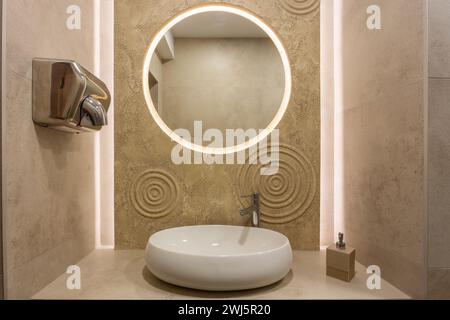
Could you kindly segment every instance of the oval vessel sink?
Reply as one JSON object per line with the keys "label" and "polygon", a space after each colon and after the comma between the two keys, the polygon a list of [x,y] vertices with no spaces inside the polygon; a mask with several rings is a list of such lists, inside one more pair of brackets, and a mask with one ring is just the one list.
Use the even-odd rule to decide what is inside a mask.
{"label": "oval vessel sink", "polygon": [[156,277],[166,282],[176,285],[190,288],[213,291],[229,291],[251,289],[266,286],[276,282],[284,278],[290,270],[292,259],[292,251],[289,241],[284,235],[267,229],[233,226],[210,225],[212,226],[198,226],[182,227],[164,230],[153,234],[148,241],[145,256],[147,267]]}

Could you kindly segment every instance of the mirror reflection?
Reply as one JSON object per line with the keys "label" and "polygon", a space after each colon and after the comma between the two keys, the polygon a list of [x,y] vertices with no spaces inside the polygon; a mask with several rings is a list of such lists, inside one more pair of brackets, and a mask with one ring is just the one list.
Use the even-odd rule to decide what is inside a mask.
{"label": "mirror reflection", "polygon": [[270,38],[258,25],[238,15],[226,12],[204,12],[189,17],[175,25],[160,41],[150,62],[149,82],[151,99],[161,118],[171,130],[182,128],[193,132],[194,121],[202,121],[204,130],[215,128],[221,130],[225,136],[225,129],[265,129],[276,115],[283,99],[285,82],[285,75],[281,57],[276,47]]}

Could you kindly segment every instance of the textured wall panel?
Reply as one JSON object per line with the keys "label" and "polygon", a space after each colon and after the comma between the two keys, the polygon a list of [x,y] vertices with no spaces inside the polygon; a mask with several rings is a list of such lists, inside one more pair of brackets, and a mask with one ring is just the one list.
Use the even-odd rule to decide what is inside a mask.
{"label": "textured wall panel", "polygon": [[[179,226],[201,224],[222,224],[249,225],[248,217],[242,218],[239,213],[241,193],[260,191],[262,195],[263,221],[262,226],[282,232],[288,236],[294,248],[319,249],[319,222],[320,126],[320,19],[318,1],[273,1],[235,0],[226,2],[246,9],[261,17],[277,32],[284,44],[290,58],[293,77],[293,93],[289,107],[280,125],[281,163],[279,173],[272,177],[257,177],[242,179],[242,173],[249,174],[258,170],[258,166],[220,165],[174,165],[169,157],[174,144],[161,130],[151,116],[145,103],[141,82],[144,57],[152,37],[164,22],[183,10],[207,2],[198,0],[121,0],[116,2],[115,49],[115,97],[116,101],[115,122],[115,232],[117,248],[144,248],[150,234],[162,229]],[[142,177],[153,170],[163,170],[168,180]],[[161,211],[162,205],[157,201],[165,202],[169,200],[178,205]]]}

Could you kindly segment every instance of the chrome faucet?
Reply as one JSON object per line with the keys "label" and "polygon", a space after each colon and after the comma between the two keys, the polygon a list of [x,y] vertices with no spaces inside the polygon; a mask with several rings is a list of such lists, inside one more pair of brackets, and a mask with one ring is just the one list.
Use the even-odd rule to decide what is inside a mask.
{"label": "chrome faucet", "polygon": [[259,193],[252,193],[251,195],[247,196],[243,196],[240,198],[251,198],[252,202],[251,206],[244,208],[240,209],[240,216],[244,216],[251,213],[252,217],[251,221],[253,227],[259,227],[260,225],[260,208],[259,197]]}

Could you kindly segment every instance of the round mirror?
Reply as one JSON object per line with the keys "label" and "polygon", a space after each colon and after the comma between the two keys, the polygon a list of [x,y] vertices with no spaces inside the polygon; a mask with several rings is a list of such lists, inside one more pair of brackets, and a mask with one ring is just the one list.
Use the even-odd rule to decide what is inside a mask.
{"label": "round mirror", "polygon": [[[289,62],[286,51],[276,34],[264,21],[245,10],[230,5],[205,5],[182,12],[165,24],[153,38],[145,60],[143,78],[145,99],[151,114],[163,131],[179,144],[195,151],[212,154],[224,154],[241,151],[254,145],[268,136],[278,124],[286,111],[291,91],[291,75]],[[225,140],[228,130],[255,129],[258,135],[249,138],[239,144],[235,141],[218,146],[216,141],[213,147],[197,137],[199,127],[202,133],[212,128],[221,133]],[[190,132],[191,140],[177,133],[181,129]]]}

